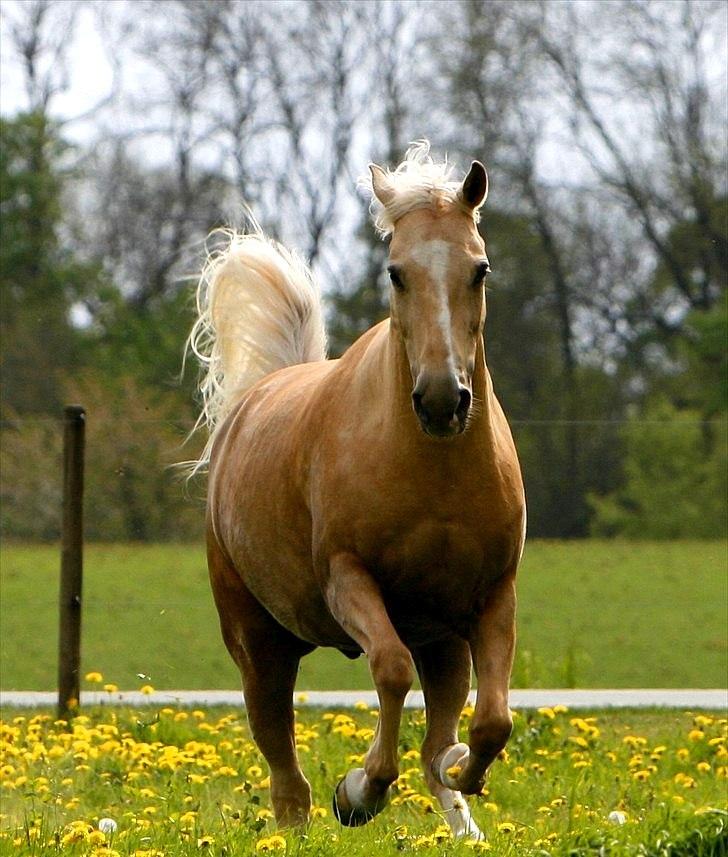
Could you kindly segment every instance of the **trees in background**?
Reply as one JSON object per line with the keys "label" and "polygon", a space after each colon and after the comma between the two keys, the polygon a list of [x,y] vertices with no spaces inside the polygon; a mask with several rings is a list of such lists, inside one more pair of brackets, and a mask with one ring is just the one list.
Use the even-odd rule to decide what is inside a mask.
{"label": "trees in background", "polygon": [[[386,315],[385,246],[375,235],[354,182],[369,160],[396,164],[409,141],[427,135],[464,167],[472,156],[486,160],[492,189],[482,220],[491,259],[486,344],[495,384],[514,425],[526,478],[532,534],[559,537],[601,533],[668,537],[719,534],[725,525],[725,305],[727,264],[724,77],[716,59],[727,35],[719,2],[575,4],[466,0],[444,3],[167,1],[101,6],[34,0],[15,7],[4,38],[15,50],[32,112],[2,120],[2,215],[3,533],[25,537],[53,537],[51,446],[46,429],[21,419],[56,416],[62,400],[75,391],[94,407],[90,414],[91,534],[100,538],[179,538],[191,535],[189,509],[164,464],[182,456],[177,444],[194,417],[192,370],[179,379],[181,347],[192,319],[192,276],[199,269],[208,230],[226,223],[243,224],[248,203],[266,229],[308,256],[327,290],[332,353],[339,355],[358,334]],[[59,94],[71,87],[72,30],[82,16],[97,15],[114,67],[112,90],[89,115],[96,130],[92,142],[70,146],[71,130],[56,109]],[[38,463],[25,479],[17,460]]]}

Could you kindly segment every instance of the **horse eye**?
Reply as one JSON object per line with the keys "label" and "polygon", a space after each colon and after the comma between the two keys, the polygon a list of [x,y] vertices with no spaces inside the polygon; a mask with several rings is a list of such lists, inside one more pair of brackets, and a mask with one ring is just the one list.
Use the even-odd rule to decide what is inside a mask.
{"label": "horse eye", "polygon": [[485,260],[477,265],[472,284],[475,287],[481,285],[485,279],[487,274],[491,271],[489,264]]}
{"label": "horse eye", "polygon": [[394,288],[400,291],[404,290],[404,285],[401,279],[398,269],[394,266],[390,266],[387,270],[392,284]]}

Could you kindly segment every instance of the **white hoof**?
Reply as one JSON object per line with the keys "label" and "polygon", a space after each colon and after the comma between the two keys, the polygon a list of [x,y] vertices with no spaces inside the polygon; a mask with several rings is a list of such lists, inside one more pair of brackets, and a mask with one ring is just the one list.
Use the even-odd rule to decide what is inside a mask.
{"label": "white hoof", "polygon": [[459,787],[457,778],[464,768],[467,762],[469,755],[469,746],[463,743],[458,743],[447,748],[444,753],[435,760],[435,768],[433,772],[436,778],[440,781],[442,785],[450,789],[457,791]]}

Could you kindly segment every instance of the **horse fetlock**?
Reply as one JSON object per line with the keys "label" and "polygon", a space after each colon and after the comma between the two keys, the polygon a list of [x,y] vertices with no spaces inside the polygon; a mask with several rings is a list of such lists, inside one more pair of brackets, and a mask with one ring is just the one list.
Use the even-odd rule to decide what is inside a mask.
{"label": "horse fetlock", "polygon": [[505,746],[511,734],[513,726],[510,715],[496,717],[473,719],[469,734],[469,741],[471,750],[475,756],[488,759],[488,765]]}
{"label": "horse fetlock", "polygon": [[299,826],[308,822],[311,805],[311,790],[308,781],[302,776],[293,780],[286,778],[285,782],[276,781],[276,776],[271,776],[271,799],[277,824],[283,827]]}
{"label": "horse fetlock", "polygon": [[333,799],[333,814],[341,824],[347,826],[360,826],[367,823],[385,807],[389,801],[390,793],[387,783],[383,785],[370,781],[363,768],[351,769],[335,788]]}

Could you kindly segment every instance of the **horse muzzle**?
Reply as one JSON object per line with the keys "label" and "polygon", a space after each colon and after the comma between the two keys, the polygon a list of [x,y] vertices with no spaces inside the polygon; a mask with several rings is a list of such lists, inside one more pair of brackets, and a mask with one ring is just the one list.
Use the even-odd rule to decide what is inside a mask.
{"label": "horse muzzle", "polygon": [[461,434],[465,429],[472,400],[471,391],[459,382],[455,376],[450,374],[432,375],[420,373],[412,393],[413,408],[425,433],[435,438],[448,438]]}

